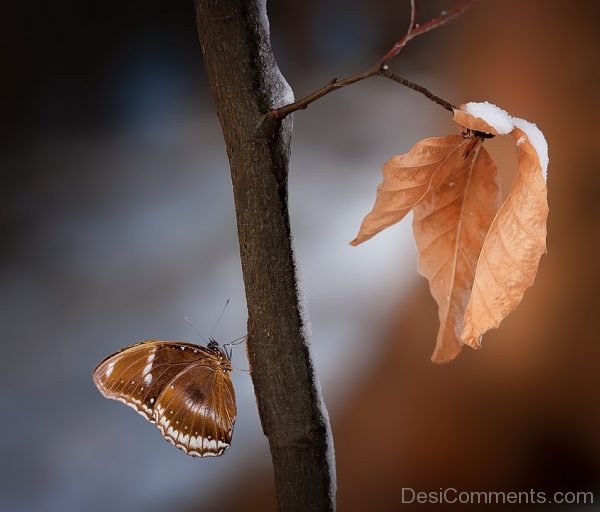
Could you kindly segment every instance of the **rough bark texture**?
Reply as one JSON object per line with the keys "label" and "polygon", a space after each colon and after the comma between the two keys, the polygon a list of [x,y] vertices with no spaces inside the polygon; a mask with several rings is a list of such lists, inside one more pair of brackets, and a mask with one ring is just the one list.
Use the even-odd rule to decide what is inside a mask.
{"label": "rough bark texture", "polygon": [[300,307],[289,222],[287,192],[289,154],[291,134],[291,118],[271,125],[266,136],[256,138],[257,125],[264,113],[293,99],[290,88],[279,72],[271,50],[265,0],[196,0],[197,21],[204,60],[226,143],[232,177],[241,256],[249,318],[248,354],[261,422],[270,444],[280,509],[286,511],[312,511],[335,510],[335,470],[332,458],[330,426],[315,377]]}

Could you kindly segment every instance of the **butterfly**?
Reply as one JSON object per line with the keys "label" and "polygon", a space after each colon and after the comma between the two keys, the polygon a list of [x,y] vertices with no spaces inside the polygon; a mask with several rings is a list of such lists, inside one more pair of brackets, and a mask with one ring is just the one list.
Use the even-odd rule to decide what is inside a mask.
{"label": "butterfly", "polygon": [[104,359],[93,372],[94,383],[104,397],[120,401],[133,408],[145,418],[156,425],[165,439],[189,455],[199,457],[222,455],[230,446],[237,412],[233,386],[230,376],[232,370],[231,354],[223,350],[215,340],[210,338],[206,347],[179,341],[146,340],[127,347]]}

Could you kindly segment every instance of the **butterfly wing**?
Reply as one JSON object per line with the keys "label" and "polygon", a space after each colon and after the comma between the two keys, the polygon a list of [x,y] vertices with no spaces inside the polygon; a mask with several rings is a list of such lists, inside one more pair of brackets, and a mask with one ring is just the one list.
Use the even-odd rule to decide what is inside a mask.
{"label": "butterfly wing", "polygon": [[223,356],[220,351],[184,342],[149,340],[128,347],[108,357],[99,364],[93,374],[93,381],[104,397],[120,401],[131,407],[152,423],[156,423],[165,439],[192,456],[210,456],[221,455],[229,447],[236,415],[235,397],[228,371],[224,371],[222,366]]}
{"label": "butterfly wing", "polygon": [[188,454],[194,456],[221,456],[230,446],[236,415],[235,397],[232,383],[228,373],[222,370],[217,358],[204,360],[191,366],[175,377],[159,397],[155,410],[155,421],[163,436],[170,442]]}
{"label": "butterfly wing", "polygon": [[102,394],[107,398],[120,401],[133,408],[148,420],[154,422],[153,414],[157,398],[170,381],[188,366],[207,356],[207,348],[187,343],[167,341],[149,340],[128,347],[108,357],[101,362],[94,371],[93,376],[94,383]]}

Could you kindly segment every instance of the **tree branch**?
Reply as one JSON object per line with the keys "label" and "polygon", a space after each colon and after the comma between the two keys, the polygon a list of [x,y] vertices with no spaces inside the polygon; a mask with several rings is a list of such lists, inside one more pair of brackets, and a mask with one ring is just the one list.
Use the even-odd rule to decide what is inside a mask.
{"label": "tree branch", "polygon": [[475,0],[462,0],[455,5],[451,10],[442,12],[438,17],[432,19],[421,25],[415,24],[416,14],[416,0],[411,0],[411,26],[405,35],[402,36],[379,61],[381,65],[385,64],[394,57],[399,54],[409,41],[420,35],[424,34],[447,23],[461,15]]}
{"label": "tree branch", "polygon": [[408,80],[390,71],[387,66],[387,62],[400,53],[409,41],[433,29],[441,26],[461,15],[475,0],[462,0],[449,11],[443,11],[441,15],[421,25],[416,24],[417,8],[417,0],[411,0],[411,10],[409,27],[407,31],[375,65],[363,71],[340,80],[334,78],[329,83],[312,93],[294,102],[269,111],[261,119],[259,127],[264,125],[266,120],[280,120],[296,111],[306,109],[311,103],[332,92],[366,79],[377,75],[384,76],[398,83],[423,94],[428,98],[451,112],[455,107],[449,102],[437,96],[424,87]]}
{"label": "tree branch", "polygon": [[198,28],[205,65],[225,140],[231,171],[242,266],[248,310],[248,357],[261,423],[271,449],[279,507],[284,512],[330,511],[335,509],[335,470],[330,425],[317,381],[304,327],[306,320],[299,304],[299,292],[293,253],[288,212],[288,166],[291,135],[291,119],[276,124],[268,140],[253,138],[257,121],[264,112],[285,102],[291,95],[291,90],[278,69],[270,45],[265,0],[195,0]]}
{"label": "tree branch", "polygon": [[339,80],[334,78],[324,86],[316,91],[292,103],[270,111],[267,115],[274,119],[283,119],[288,115],[298,110],[306,109],[310,104],[333,91],[363,80],[375,75],[380,74],[380,67],[376,66],[368,69],[360,73]]}
{"label": "tree branch", "polygon": [[458,107],[436,95],[424,87],[390,71],[385,65],[381,70],[379,74],[402,85],[418,92],[426,96],[427,98],[451,112]]}
{"label": "tree branch", "polygon": [[316,91],[294,102],[272,110],[266,114],[263,118],[267,117],[275,120],[282,119],[296,111],[305,109],[312,103],[324,96],[336,90],[377,75],[385,77],[393,81],[418,92],[450,111],[456,108],[453,104],[437,96],[426,88],[407,79],[389,70],[388,66],[375,66],[362,72],[339,80],[334,78],[324,86]]}

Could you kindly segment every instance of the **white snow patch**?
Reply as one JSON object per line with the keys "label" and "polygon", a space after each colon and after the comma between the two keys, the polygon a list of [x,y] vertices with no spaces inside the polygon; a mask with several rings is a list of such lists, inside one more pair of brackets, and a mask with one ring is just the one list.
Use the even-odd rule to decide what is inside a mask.
{"label": "white snow patch", "polygon": [[316,372],[313,369],[313,380],[317,395],[317,399],[319,406],[320,412],[323,418],[324,424],[326,428],[327,446],[326,458],[328,462],[329,477],[330,477],[329,497],[332,503],[336,503],[337,485],[336,464],[334,442],[329,415],[322,393],[322,388]]}
{"label": "white snow patch", "polygon": [[473,116],[482,119],[494,128],[499,135],[509,134],[513,128],[513,124],[511,116],[504,110],[491,103],[485,101],[483,102],[470,102],[465,105],[464,110]]}
{"label": "white snow patch", "polygon": [[281,85],[277,90],[275,106],[277,108],[293,103],[295,101],[295,97],[293,91],[291,87],[278,68],[274,73],[278,74],[281,81]]}
{"label": "white snow patch", "polygon": [[[267,66],[266,74],[272,82],[273,90],[270,92],[273,96],[273,108],[278,108],[291,103],[295,101],[293,91],[278,67],[275,61],[270,43],[259,46],[259,51],[263,61]],[[270,25],[267,11],[266,2],[260,2],[258,9],[259,22],[264,27],[265,37],[267,41],[270,39]],[[291,117],[287,124],[291,124]]]}
{"label": "white snow patch", "polygon": [[299,313],[302,320],[302,332],[305,342],[310,345],[312,337],[312,329],[308,307],[307,297],[305,292],[306,288],[304,285],[304,277],[296,257],[297,252],[295,246],[295,240],[293,236],[291,236],[292,253],[294,256],[294,265],[296,277]]}
{"label": "white snow patch", "polygon": [[[314,361],[311,357],[311,365],[313,368],[313,385],[317,395],[317,401],[319,409],[326,431],[326,439],[327,449],[326,456],[331,484],[329,488],[329,496],[332,504],[336,502],[337,487],[337,483],[334,442],[329,415],[322,393],[322,388],[315,369]],[[302,320],[302,332],[307,349],[310,355],[310,345],[312,336],[310,318],[308,311],[306,294],[304,293],[303,276],[295,256],[294,258],[294,264],[296,275],[299,312]],[[295,240],[292,236],[291,242],[293,255],[297,254],[295,247]]]}
{"label": "white snow patch", "polygon": [[[508,134],[516,127],[523,131],[537,153],[540,163],[545,181],[547,181],[547,170],[549,161],[548,150],[548,144],[542,132],[535,124],[523,119],[512,116],[502,109],[491,103],[486,102],[470,102],[465,105],[464,110],[471,115],[482,119],[496,129],[498,134]],[[517,142],[517,146],[524,143],[525,140],[522,136]]]}
{"label": "white snow patch", "polygon": [[[542,132],[535,124],[523,119],[514,117],[513,120],[514,126],[518,128],[524,132],[537,153],[539,158],[544,178],[547,182],[547,170],[549,161],[548,148],[547,142]],[[519,144],[520,140],[516,142]]]}

